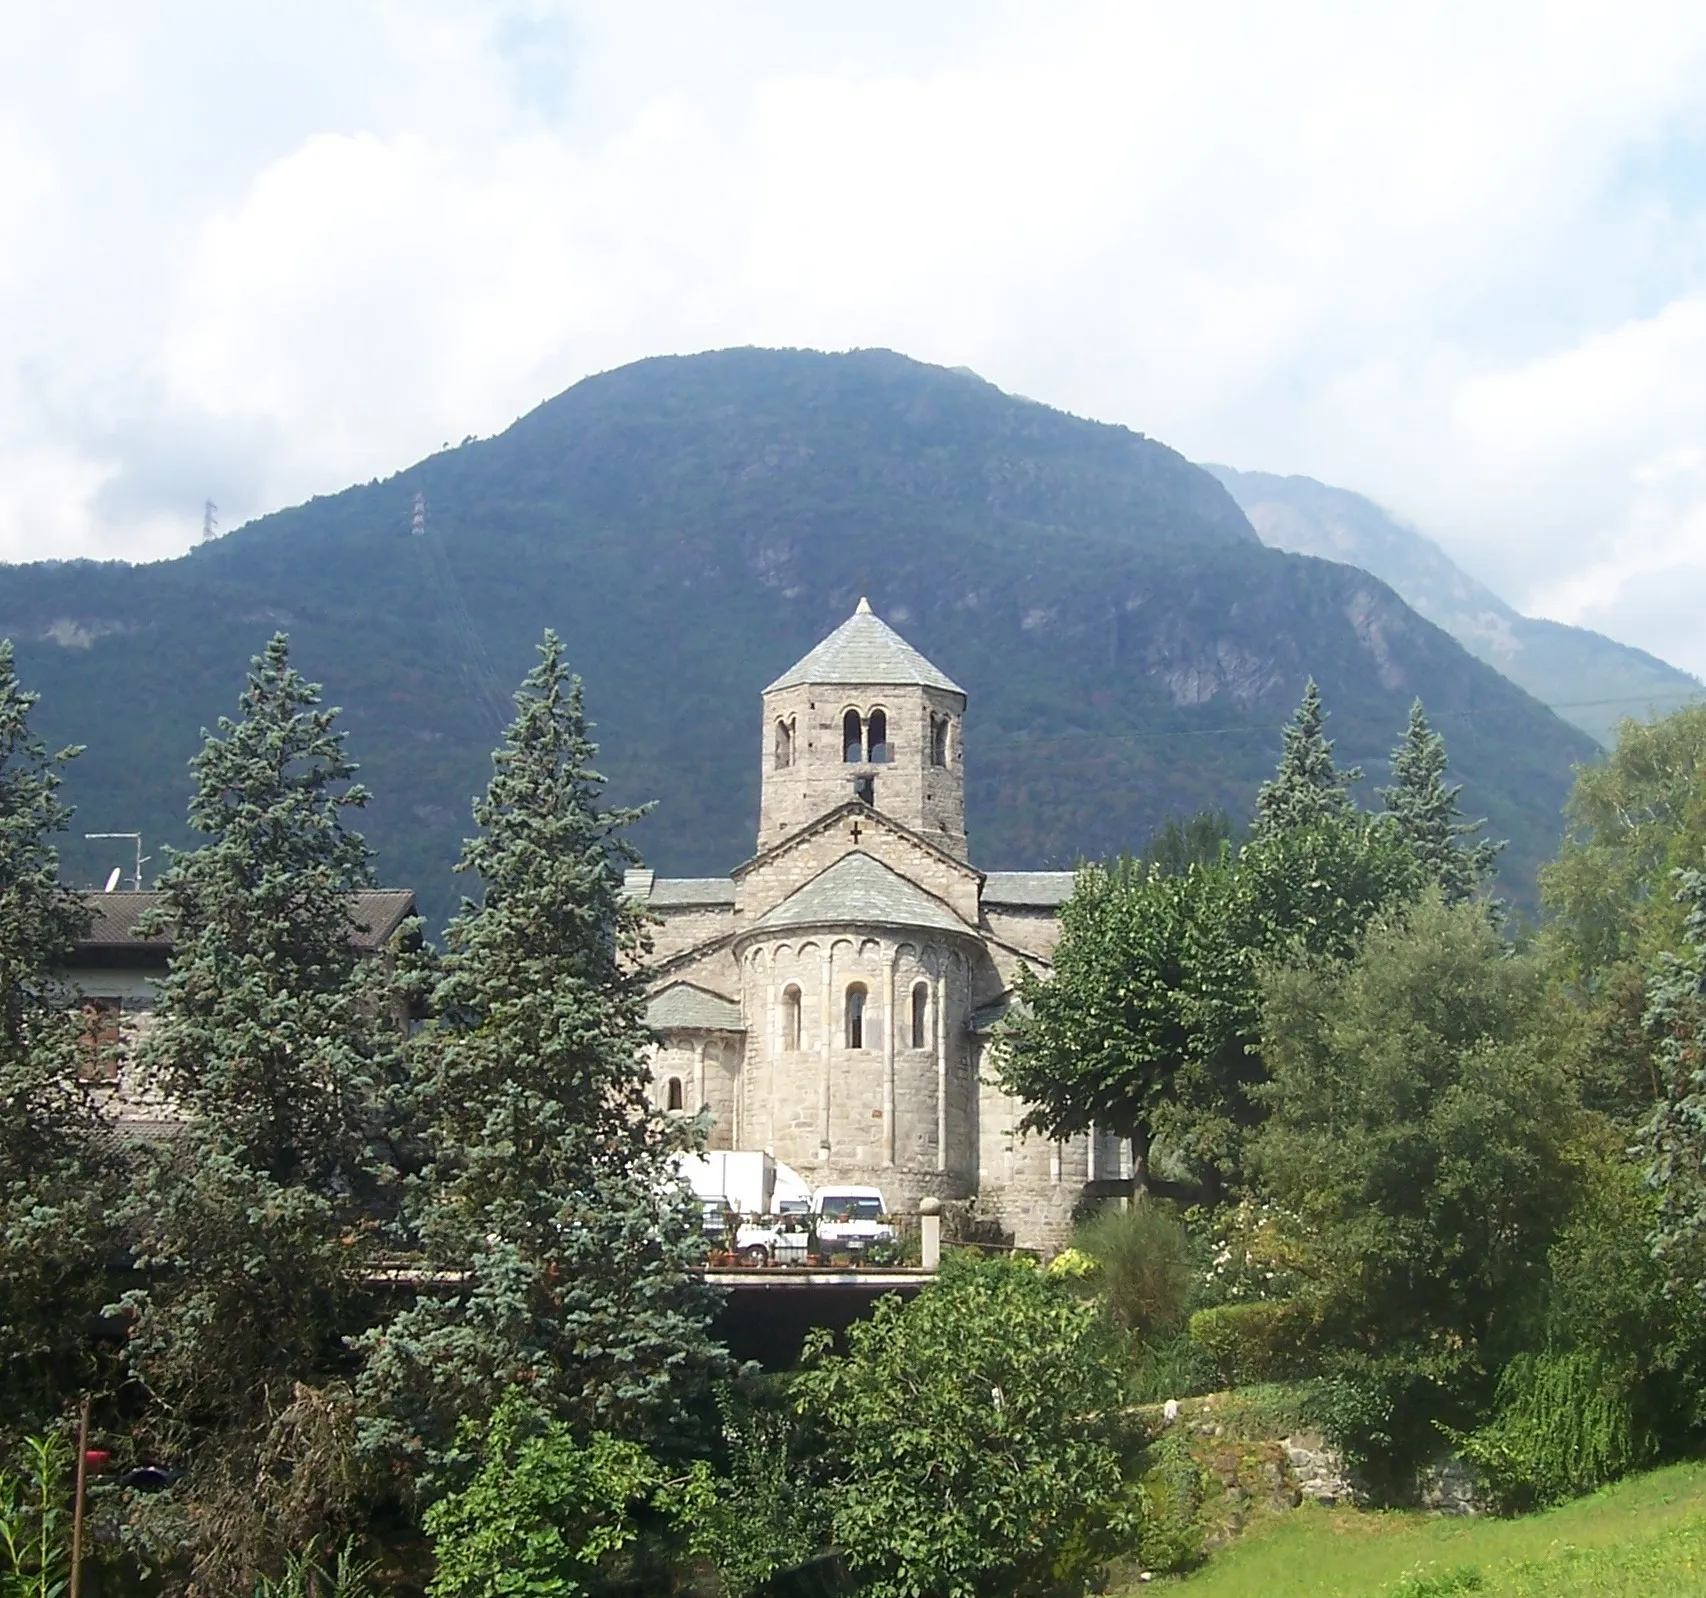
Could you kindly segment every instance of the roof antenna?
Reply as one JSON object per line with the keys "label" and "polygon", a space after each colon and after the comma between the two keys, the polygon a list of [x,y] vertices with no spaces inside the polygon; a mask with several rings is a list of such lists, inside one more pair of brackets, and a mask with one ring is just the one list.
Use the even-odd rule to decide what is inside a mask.
{"label": "roof antenna", "polygon": [[[143,840],[141,832],[97,832],[84,834],[85,840],[109,840],[124,839],[135,843],[135,858],[133,884],[135,891],[141,892],[143,888],[142,877],[142,865],[152,857],[143,855]],[[115,871],[104,891],[113,891],[120,875]]]}
{"label": "roof antenna", "polygon": [[110,894],[116,889],[122,874],[122,867],[116,865],[111,871],[101,892]]}

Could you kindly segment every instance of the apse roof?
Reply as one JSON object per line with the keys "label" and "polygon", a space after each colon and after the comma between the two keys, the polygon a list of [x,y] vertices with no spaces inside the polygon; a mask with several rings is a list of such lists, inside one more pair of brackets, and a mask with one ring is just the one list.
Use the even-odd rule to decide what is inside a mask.
{"label": "apse roof", "polygon": [[839,685],[918,685],[963,695],[964,691],[872,612],[867,599],[861,598],[856,612],[765,690],[769,692],[808,684]]}
{"label": "apse roof", "polygon": [[898,926],[966,933],[971,929],[941,903],[862,850],[849,853],[762,916],[753,926],[766,931],[794,927],[840,923]]}
{"label": "apse roof", "polygon": [[728,999],[690,983],[678,982],[664,989],[650,1000],[646,1013],[647,1024],[657,1030],[695,1030],[740,1031],[745,1028],[740,1006]]}

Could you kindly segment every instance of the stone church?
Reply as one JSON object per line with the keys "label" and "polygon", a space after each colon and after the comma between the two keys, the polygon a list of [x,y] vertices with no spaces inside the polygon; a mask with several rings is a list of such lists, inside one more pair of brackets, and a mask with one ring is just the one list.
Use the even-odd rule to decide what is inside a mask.
{"label": "stone church", "polygon": [[995,1085],[986,1055],[1022,968],[1045,974],[1058,934],[1058,909],[1073,887],[1071,872],[984,872],[971,865],[965,818],[965,692],[860,602],[855,614],[764,690],[761,729],[762,786],[756,853],[725,878],[670,879],[635,870],[627,885],[657,918],[650,1024],[661,1035],[652,1070],[659,1108],[711,1116],[711,1147],[765,1150],[815,1184],[848,1181],[880,1187],[892,1211],[913,1211],[924,1196],[964,1201],[1027,1247],[1058,1246],[1086,1182],[1121,1177],[1121,1144],[1106,1135],[1056,1142],[1018,1132],[1024,1106]]}

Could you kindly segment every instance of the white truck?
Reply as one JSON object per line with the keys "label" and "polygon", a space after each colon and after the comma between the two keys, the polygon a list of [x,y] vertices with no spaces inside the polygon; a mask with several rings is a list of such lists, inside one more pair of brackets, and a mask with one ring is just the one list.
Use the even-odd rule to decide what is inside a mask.
{"label": "white truck", "polygon": [[739,1226],[735,1248],[746,1263],[760,1265],[771,1262],[804,1263],[814,1250],[819,1255],[843,1253],[862,1257],[873,1244],[893,1243],[897,1232],[884,1218],[887,1206],[879,1189],[867,1186],[827,1185],[810,1194],[808,1206]]}

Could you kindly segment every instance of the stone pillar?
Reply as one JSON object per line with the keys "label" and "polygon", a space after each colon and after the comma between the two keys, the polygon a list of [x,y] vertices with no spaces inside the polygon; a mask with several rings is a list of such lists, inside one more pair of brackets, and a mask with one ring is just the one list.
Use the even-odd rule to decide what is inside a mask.
{"label": "stone pillar", "polygon": [[883,1008],[884,1018],[882,1100],[883,1134],[882,1145],[884,1166],[891,1167],[895,1164],[896,1134],[895,1050],[896,1046],[895,983],[898,947],[892,946],[886,951],[884,962]]}
{"label": "stone pillar", "polygon": [[1086,1169],[1087,1180],[1093,1182],[1099,1178],[1098,1155],[1098,1136],[1096,1127],[1093,1122],[1088,1129]]}
{"label": "stone pillar", "polygon": [[940,1265],[941,1237],[941,1209],[940,1200],[934,1197],[926,1197],[920,1201],[920,1262],[922,1269],[937,1270]]}
{"label": "stone pillar", "polygon": [[948,1103],[947,1098],[948,1073],[945,1012],[947,962],[945,955],[934,983],[934,1031],[936,1063],[937,1172],[945,1172],[947,1168]]}
{"label": "stone pillar", "polygon": [[708,1038],[702,1040],[697,1051],[695,1094],[695,1113],[703,1111],[707,1104],[707,1055],[712,1046],[712,1040]]}
{"label": "stone pillar", "polygon": [[831,944],[827,939],[823,946],[821,965],[821,1064],[818,1112],[820,1135],[818,1158],[823,1161],[829,1157],[830,1142],[831,1083],[832,1079],[832,1030],[834,1017],[833,952]]}

